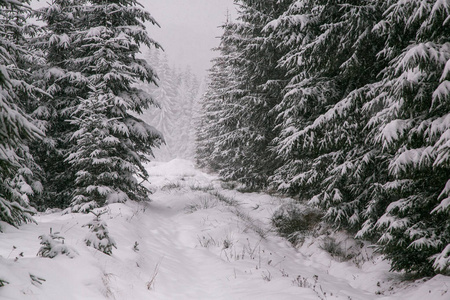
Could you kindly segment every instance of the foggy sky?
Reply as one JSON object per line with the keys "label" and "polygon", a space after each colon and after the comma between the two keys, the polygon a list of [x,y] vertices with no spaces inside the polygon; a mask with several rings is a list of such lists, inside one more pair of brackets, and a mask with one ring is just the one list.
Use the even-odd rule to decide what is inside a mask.
{"label": "foggy sky", "polygon": [[161,27],[153,26],[148,26],[148,31],[150,36],[162,45],[169,58],[170,63],[182,67],[189,65],[196,74],[201,77],[207,73],[204,71],[210,67],[210,60],[216,55],[210,50],[218,46],[219,42],[218,38],[221,34],[220,25],[224,24],[226,19],[227,9],[229,9],[231,15],[235,18],[233,0],[142,0],[141,2],[157,21]]}

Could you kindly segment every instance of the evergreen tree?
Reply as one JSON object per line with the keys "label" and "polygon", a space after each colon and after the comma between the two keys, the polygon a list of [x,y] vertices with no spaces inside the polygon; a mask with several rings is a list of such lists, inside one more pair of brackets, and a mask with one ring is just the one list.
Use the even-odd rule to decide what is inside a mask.
{"label": "evergreen tree", "polygon": [[70,211],[82,212],[86,213],[95,208],[103,206],[108,203],[123,202],[130,198],[134,200],[138,200],[146,195],[145,189],[138,185],[134,176],[135,172],[134,161],[126,154],[128,150],[126,145],[121,144],[121,137],[124,133],[125,126],[119,118],[107,118],[113,108],[114,94],[106,95],[98,92],[93,94],[87,99],[82,101],[75,113],[78,117],[70,122],[79,125],[79,129],[73,134],[72,139],[78,143],[73,146],[67,160],[76,171],[75,189]]}
{"label": "evergreen tree", "polygon": [[[96,205],[120,201],[131,200],[140,201],[148,199],[147,191],[134,176],[146,181],[147,173],[143,165],[152,155],[152,147],[159,146],[161,139],[159,132],[131,113],[140,114],[154,103],[150,95],[137,87],[131,86],[139,81],[155,82],[154,72],[145,60],[135,58],[141,44],[151,48],[160,46],[148,37],[144,24],[147,21],[157,24],[149,13],[138,7],[137,1],[93,1],[78,8],[78,29],[73,33],[74,65],[87,80],[93,92],[77,106],[77,110],[72,115],[76,117],[80,114],[72,123],[80,129],[70,136],[72,141],[77,143],[70,150],[68,160],[76,177],[76,188],[71,204],[71,211],[86,211]],[[92,140],[87,140],[86,136],[91,136]]]}
{"label": "evergreen tree", "polygon": [[236,51],[235,46],[226,38],[233,33],[233,28],[232,24],[228,23],[223,26],[224,30],[219,47],[215,49],[220,54],[212,60],[213,65],[209,72],[209,74],[206,91],[201,100],[202,112],[198,125],[196,140],[197,145],[196,150],[196,161],[199,166],[203,168],[209,168],[214,171],[218,171],[226,165],[226,161],[223,156],[226,154],[219,147],[220,137],[224,129],[222,127],[225,119],[221,117],[226,113],[226,104],[230,99],[229,89],[232,85],[233,81],[232,74],[232,61]]}
{"label": "evergreen tree", "polygon": [[36,17],[45,23],[43,34],[36,38],[35,47],[43,49],[45,56],[45,64],[35,72],[36,84],[47,92],[47,96],[43,96],[37,104],[32,115],[39,120],[39,127],[46,132],[46,137],[42,143],[33,144],[34,154],[43,171],[44,183],[44,202],[46,207],[57,207],[64,208],[69,205],[73,189],[74,173],[70,171],[69,165],[65,158],[71,143],[69,138],[78,129],[67,121],[79,103],[79,99],[85,99],[90,91],[88,78],[77,67],[75,63],[76,56],[73,42],[81,21],[79,17],[81,7],[85,1],[71,0],[53,0],[48,6],[40,9],[36,13]]}
{"label": "evergreen tree", "polygon": [[50,234],[44,234],[38,237],[41,241],[40,244],[42,245],[37,254],[37,256],[52,258],[62,254],[66,255],[70,258],[74,258],[79,253],[70,246],[69,246],[64,243],[65,238],[59,234],[61,232],[53,232],[51,227],[50,230]]}
{"label": "evergreen tree", "polygon": [[[319,204],[327,210],[326,218],[334,224],[348,228],[358,228],[362,220],[361,214],[368,197],[364,194],[367,188],[362,178],[371,174],[373,165],[366,156],[372,149],[366,147],[365,136],[361,134],[363,128],[361,120],[363,116],[355,107],[362,99],[358,98],[361,88],[374,81],[379,71],[379,67],[375,62],[380,43],[375,37],[372,30],[381,17],[381,11],[374,1],[336,1],[303,1],[300,6],[296,1],[281,18],[268,25],[288,46],[294,39],[299,45],[285,55],[281,61],[289,71],[291,79],[284,92],[284,99],[277,108],[281,131],[280,137],[275,140],[278,152],[285,162],[273,178],[279,189],[300,195],[303,200],[311,200],[315,204]],[[289,37],[291,27],[297,26],[296,38]]]}
{"label": "evergreen tree", "polygon": [[[199,126],[197,160],[200,166],[209,166],[224,178],[263,186],[267,177],[278,190],[292,194],[326,210],[325,219],[336,227],[346,229],[377,242],[379,251],[392,261],[392,269],[425,274],[449,272],[449,193],[449,71],[448,18],[450,9],[446,1],[312,0],[283,1],[240,1],[240,20],[236,23],[227,23],[220,48],[221,55],[214,62],[207,91],[203,100],[203,116]],[[256,161],[264,166],[258,169]]]}
{"label": "evergreen tree", "polygon": [[197,78],[191,71],[189,67],[179,74],[177,94],[177,109],[175,112],[175,126],[173,135],[176,142],[174,145],[174,153],[177,157],[186,159],[193,158],[192,153],[193,152],[192,148],[195,143],[193,139],[193,132],[195,128],[193,123],[194,113],[193,109],[199,93],[199,84]]}
{"label": "evergreen tree", "polygon": [[27,94],[32,98],[36,91],[35,87],[27,83],[24,79],[27,75],[24,65],[27,57],[34,57],[33,53],[27,49],[25,36],[27,32],[27,27],[25,23],[26,14],[30,13],[26,1],[13,1],[5,0],[0,3],[0,220],[15,226],[32,220],[31,214],[35,211],[30,205],[29,196],[42,191],[41,183],[35,179],[32,170],[36,168],[33,158],[29,152],[28,144],[31,140],[42,138],[42,132],[32,124],[32,120],[24,111],[25,102],[26,98],[21,99],[21,94]]}
{"label": "evergreen tree", "polygon": [[[144,22],[156,23],[149,13],[139,7],[137,1],[68,1],[54,0],[49,6],[40,10],[39,17],[47,23],[47,33],[40,40],[47,54],[48,67],[43,74],[44,85],[52,98],[44,99],[43,104],[38,110],[45,119],[46,130],[49,140],[39,151],[47,178],[48,197],[54,199],[50,204],[65,207],[71,206],[71,211],[86,211],[90,208],[104,204],[107,198],[118,201],[147,199],[147,194],[133,174],[146,179],[146,172],[142,164],[152,155],[151,147],[159,145],[161,137],[156,131],[131,113],[140,114],[153,103],[149,94],[138,88],[133,86],[138,80],[154,82],[153,70],[144,60],[136,58],[140,46],[159,47],[146,33]],[[98,185],[115,184],[107,189],[92,191],[86,174],[92,176],[103,174],[94,184]],[[93,133],[92,144],[79,134],[99,124],[103,126]],[[102,168],[94,170],[86,164],[91,158],[97,163],[102,160]],[[44,159],[45,155],[50,155],[55,158],[51,162]],[[118,145],[116,151],[110,151],[111,143]],[[105,105],[104,109],[99,108],[96,101]],[[119,165],[107,165],[106,161]],[[93,152],[99,155],[90,157]],[[98,146],[99,153],[93,149]]]}
{"label": "evergreen tree", "polygon": [[158,78],[157,84],[152,84],[140,83],[139,87],[141,88],[150,94],[156,103],[157,109],[149,109],[145,110],[142,117],[149,124],[150,124],[159,130],[164,138],[164,143],[160,148],[155,150],[155,158],[162,160],[169,160],[173,158],[173,155],[171,147],[172,142],[171,137],[172,131],[174,127],[174,120],[175,116],[173,110],[175,106],[174,104],[176,93],[175,79],[173,78],[173,74],[169,66],[167,55],[160,50],[156,49],[149,49],[144,57],[148,62],[152,62]]}
{"label": "evergreen tree", "polygon": [[227,73],[228,78],[226,96],[222,99],[211,125],[211,131],[209,135],[213,140],[213,154],[212,158],[218,164],[219,172],[224,179],[231,180],[237,180],[251,188],[267,186],[267,177],[273,172],[278,162],[276,158],[269,148],[270,141],[278,134],[275,125],[275,116],[270,112],[280,101],[280,93],[284,83],[284,72],[276,67],[281,54],[276,41],[267,36],[263,29],[267,22],[277,17],[284,11],[287,1],[239,1],[240,8],[239,15],[239,22],[226,24],[225,33],[222,38],[224,46],[233,47],[225,68],[229,68]]}
{"label": "evergreen tree", "polygon": [[[445,66],[449,58],[445,38],[449,34],[442,25],[449,10],[440,2],[409,1],[407,5],[402,1],[360,1],[356,4],[351,1],[326,1],[319,5],[320,1],[294,3],[286,15],[267,26],[287,41],[301,41],[295,53],[289,53],[281,62],[293,66],[290,72],[295,75],[286,89],[283,106],[278,106],[282,132],[281,138],[276,139],[278,151],[286,161],[275,177],[278,187],[294,193],[326,210],[326,219],[336,226],[359,231],[358,236],[378,239],[379,250],[392,260],[392,269],[432,274],[432,259],[435,271],[444,272],[448,269],[448,213],[446,209],[446,184],[449,177],[445,146],[446,117],[448,113]],[[300,22],[298,38],[293,38],[289,25]],[[433,184],[426,183],[432,176]]]}
{"label": "evergreen tree", "polygon": [[369,105],[379,107],[365,126],[370,129],[369,137],[381,152],[389,175],[388,180],[380,187],[388,198],[388,203],[373,203],[385,208],[382,215],[368,219],[361,234],[375,234],[378,238],[379,250],[392,260],[392,269],[427,274],[437,272],[448,273],[450,265],[450,200],[450,150],[449,145],[450,133],[450,52],[448,19],[450,14],[450,6],[444,1],[393,1],[385,12],[383,20],[379,25],[378,33],[385,39],[384,49],[378,54],[390,62],[382,72],[382,79],[373,86],[374,99]]}
{"label": "evergreen tree", "polygon": [[86,246],[91,246],[100,251],[108,255],[112,255],[112,247],[117,248],[114,240],[109,234],[106,222],[101,220],[100,216],[106,212],[95,213],[91,211],[95,216],[93,220],[83,226],[83,227],[88,226],[90,233],[86,236],[85,240]]}

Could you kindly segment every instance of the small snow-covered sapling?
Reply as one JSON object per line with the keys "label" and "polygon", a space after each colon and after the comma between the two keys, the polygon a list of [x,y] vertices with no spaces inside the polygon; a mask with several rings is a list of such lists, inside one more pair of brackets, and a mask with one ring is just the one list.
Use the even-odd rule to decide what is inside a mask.
{"label": "small snow-covered sapling", "polygon": [[50,234],[48,235],[45,234],[38,237],[41,239],[40,245],[42,245],[37,254],[37,256],[47,257],[49,258],[53,258],[60,254],[64,254],[71,258],[75,257],[75,254],[79,254],[73,248],[69,246],[64,244],[64,237],[60,236],[58,232],[52,232],[52,228],[50,228]]}
{"label": "small snow-covered sapling", "polygon": [[107,211],[103,211],[96,213],[92,211],[91,212],[95,216],[93,220],[82,226],[90,229],[89,233],[84,240],[87,246],[91,246],[100,251],[108,255],[112,255],[112,247],[117,248],[114,239],[110,237],[106,222],[100,219],[101,215]]}

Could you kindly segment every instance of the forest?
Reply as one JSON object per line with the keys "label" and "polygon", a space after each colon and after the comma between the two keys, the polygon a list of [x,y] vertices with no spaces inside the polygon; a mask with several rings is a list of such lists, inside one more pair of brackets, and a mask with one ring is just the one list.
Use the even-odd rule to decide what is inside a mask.
{"label": "forest", "polygon": [[[450,273],[450,0],[236,0],[238,18],[226,20],[205,86],[199,101],[200,82],[190,70],[178,70],[170,66],[161,50],[162,46],[147,34],[146,25],[158,26],[157,20],[134,0],[54,0],[38,10],[30,9],[28,0],[0,0],[0,221],[18,228],[34,221],[33,215],[51,209],[61,209],[62,213],[88,213],[112,203],[148,201],[151,193],[145,186],[148,176],[145,164],[157,157],[161,159],[181,158],[194,159],[197,167],[219,175],[222,181],[239,184],[242,190],[290,196],[299,203],[319,212],[320,218],[335,229],[344,230],[356,238],[370,242],[391,264],[392,270],[427,276]],[[89,228],[101,225],[98,218]]]}

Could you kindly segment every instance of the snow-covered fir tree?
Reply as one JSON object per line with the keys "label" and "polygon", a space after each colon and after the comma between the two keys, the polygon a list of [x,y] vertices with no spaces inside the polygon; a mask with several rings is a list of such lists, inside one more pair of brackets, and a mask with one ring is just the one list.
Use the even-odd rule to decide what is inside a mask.
{"label": "snow-covered fir tree", "polygon": [[[147,191],[140,183],[147,178],[147,173],[143,165],[152,155],[152,148],[160,145],[161,134],[154,128],[129,112],[140,114],[154,103],[151,96],[140,88],[132,87],[137,81],[154,82],[154,71],[145,60],[136,58],[140,46],[159,47],[147,34],[144,22],[156,23],[149,13],[138,6],[138,1],[93,1],[78,8],[79,28],[74,34],[72,46],[76,49],[74,62],[78,69],[89,82],[89,86],[93,91],[88,98],[79,105],[72,116],[80,115],[73,123],[80,129],[71,136],[71,141],[78,143],[70,149],[68,159],[76,176],[76,190],[70,206],[72,211],[87,211],[85,205],[92,207],[93,202],[100,205],[113,202],[131,200],[140,201],[148,199]],[[86,140],[86,134],[92,135],[91,141]],[[95,181],[89,180],[95,177]]]}
{"label": "snow-covered fir tree", "polygon": [[173,134],[177,141],[173,146],[174,148],[174,152],[178,158],[191,159],[194,157],[195,134],[194,113],[194,107],[197,101],[198,101],[200,85],[196,76],[192,72],[188,66],[184,71],[178,74],[177,83],[178,88],[177,91],[177,102],[175,114],[176,115],[175,122],[175,126]]}
{"label": "snow-covered fir tree", "polygon": [[101,215],[103,215],[106,211],[94,213],[92,210],[91,213],[95,214],[95,218],[88,223],[82,226],[89,228],[89,234],[85,237],[85,242],[87,246],[91,246],[96,249],[108,255],[112,255],[112,247],[117,248],[116,244],[113,238],[109,235],[109,231],[107,227],[107,223],[101,219]]}
{"label": "snow-covered fir tree", "polygon": [[40,98],[32,115],[39,120],[39,127],[46,132],[46,137],[42,142],[34,144],[32,148],[37,161],[43,170],[44,180],[44,200],[46,207],[57,207],[64,208],[69,205],[73,188],[74,174],[69,169],[69,165],[65,160],[70,143],[70,136],[78,129],[67,121],[81,99],[86,98],[89,91],[88,80],[75,63],[75,49],[72,43],[75,39],[75,34],[80,28],[79,9],[85,1],[71,1],[53,0],[47,6],[36,11],[36,17],[44,23],[44,33],[36,38],[35,47],[43,49],[45,56],[45,64],[33,74],[37,85],[46,91],[47,95]]}
{"label": "snow-covered fir tree", "polygon": [[199,167],[203,168],[207,168],[214,171],[219,171],[225,166],[226,160],[222,157],[226,154],[221,152],[218,146],[220,136],[222,132],[222,117],[226,112],[226,102],[230,100],[229,88],[232,86],[232,63],[233,57],[236,53],[235,46],[228,42],[227,37],[232,34],[232,25],[227,22],[223,27],[224,30],[219,47],[214,50],[218,52],[218,56],[212,60],[213,65],[209,71],[206,90],[200,101],[201,105],[201,114],[197,125],[196,144],[196,162]]}
{"label": "snow-covered fir tree", "polygon": [[[305,1],[294,3],[282,17],[268,24],[267,29],[289,46],[289,43],[296,43],[280,62],[287,68],[291,79],[284,92],[283,101],[276,107],[281,135],[275,139],[277,152],[285,162],[273,178],[275,185],[281,190],[300,195],[301,199],[322,203],[327,212],[326,219],[338,225],[351,227],[360,225],[361,219],[360,213],[367,198],[360,194],[366,188],[362,186],[355,190],[355,184],[360,183],[368,168],[357,163],[357,159],[367,152],[365,148],[364,137],[361,133],[360,115],[354,111],[353,98],[357,97],[356,91],[367,83],[373,81],[379,71],[374,63],[377,51],[377,44],[371,31],[381,16],[381,11],[374,5],[374,1],[361,1],[356,5],[350,5],[349,1]],[[341,117],[344,113],[352,113],[347,119]]]}
{"label": "snow-covered fir tree", "polygon": [[[136,180],[135,157],[130,158],[127,144],[122,144],[121,140],[125,126],[120,118],[110,116],[114,101],[114,94],[105,94],[98,92],[93,92],[88,99],[82,100],[74,114],[78,116],[71,122],[80,127],[71,138],[77,142],[70,150],[70,154],[67,159],[73,169],[77,170],[74,185],[76,189],[72,201],[70,210],[87,213],[95,208],[103,206],[108,203],[123,202],[129,199],[140,200],[146,197],[146,191]],[[148,132],[154,132],[152,128],[145,124],[143,133]],[[142,173],[143,179],[145,179],[145,173]]]}
{"label": "snow-covered fir tree", "polygon": [[[147,200],[147,193],[140,183],[146,176],[146,172],[142,164],[152,156],[152,148],[159,145],[161,138],[159,133],[136,116],[153,104],[150,94],[132,85],[139,81],[155,82],[154,72],[145,60],[136,58],[140,46],[159,47],[146,33],[144,22],[156,23],[149,13],[142,9],[137,1],[63,1],[55,0],[47,7],[42,9],[39,14],[40,18],[47,23],[48,34],[41,39],[46,48],[49,67],[44,74],[47,90],[52,96],[40,109],[48,114],[47,133],[52,139],[45,151],[57,156],[51,165],[46,165],[47,176],[53,176],[48,185],[49,189],[61,197],[56,204],[65,207],[70,206],[72,211],[87,211],[92,207],[105,204],[106,198],[112,201],[139,200]],[[78,134],[99,123],[103,126],[93,133],[92,144]],[[83,176],[102,175],[93,187]],[[94,171],[85,161],[91,159],[103,166]],[[102,112],[94,102],[99,101],[105,106]],[[109,149],[111,141],[116,146],[115,152]]]}
{"label": "snow-covered fir tree", "polygon": [[30,205],[29,196],[42,192],[42,186],[32,172],[37,169],[28,147],[31,140],[42,138],[43,134],[32,122],[30,116],[25,113],[25,108],[29,99],[35,96],[36,88],[24,80],[28,75],[25,65],[36,56],[29,48],[28,42],[25,37],[32,33],[26,23],[26,16],[30,11],[27,1],[15,1],[5,0],[0,3],[0,220],[15,226],[32,220],[31,214],[35,211]]}
{"label": "snow-covered fir tree", "polygon": [[[285,1],[239,1],[240,10],[238,22],[228,22],[225,26],[225,33],[222,37],[222,46],[234,47],[230,55],[225,54],[226,66],[228,78],[226,96],[222,98],[218,111],[212,120],[211,131],[204,136],[209,137],[215,142],[212,146],[213,156],[209,160],[215,160],[219,165],[219,172],[224,179],[231,180],[237,180],[251,188],[265,186],[269,175],[273,172],[277,163],[277,159],[269,149],[269,144],[277,134],[275,126],[275,116],[270,112],[280,99],[280,90],[283,86],[284,73],[277,69],[277,61],[281,57],[275,40],[268,37],[262,30],[268,21],[277,17],[284,11]],[[199,151],[204,151],[204,146],[200,145]],[[205,102],[213,102],[212,99]],[[213,70],[212,75],[216,74]]]}
{"label": "snow-covered fir tree", "polygon": [[[268,24],[268,28],[289,42],[300,41],[280,62],[292,66],[290,73],[294,76],[285,91],[284,100],[278,108],[282,134],[277,140],[277,150],[286,161],[273,178],[278,187],[295,193],[326,210],[325,218],[336,226],[359,231],[357,236],[378,239],[379,250],[392,260],[392,269],[411,271],[427,274],[449,268],[442,264],[447,256],[448,225],[442,226],[449,217],[441,207],[445,201],[448,167],[438,167],[434,159],[448,155],[436,150],[438,141],[442,142],[442,135],[447,129],[444,125],[431,133],[430,125],[445,119],[449,109],[439,105],[439,114],[433,107],[434,99],[445,99],[445,68],[448,58],[444,36],[448,35],[443,25],[448,9],[439,1],[426,4],[422,1],[411,1],[407,5],[402,1],[359,1],[358,4],[328,1],[296,1],[283,17]],[[290,24],[298,24],[298,38],[293,38]],[[436,178],[435,184],[425,184],[431,177]],[[420,152],[426,149],[422,161]],[[409,43],[416,41],[418,48]]]}
{"label": "snow-covered fir tree", "polygon": [[430,274],[437,272],[449,273],[450,269],[450,133],[450,28],[448,23],[450,14],[450,7],[448,1],[414,1],[393,1],[384,13],[383,19],[377,26],[377,32],[385,41],[384,48],[378,55],[390,62],[381,73],[381,80],[374,85],[371,91],[372,100],[366,104],[373,112],[366,126],[369,130],[368,138],[379,149],[389,176],[384,184],[379,187],[387,197],[385,203],[373,200],[372,206],[385,208],[380,216],[368,218],[360,234],[375,234],[378,238],[379,250],[392,260],[392,269]]}
{"label": "snow-covered fir tree", "polygon": [[75,249],[68,245],[64,243],[65,238],[59,234],[61,232],[53,232],[52,228],[50,228],[50,233],[39,236],[40,241],[41,240],[40,244],[42,245],[37,254],[37,256],[52,258],[62,254],[68,256],[69,258],[73,258],[79,253]]}

